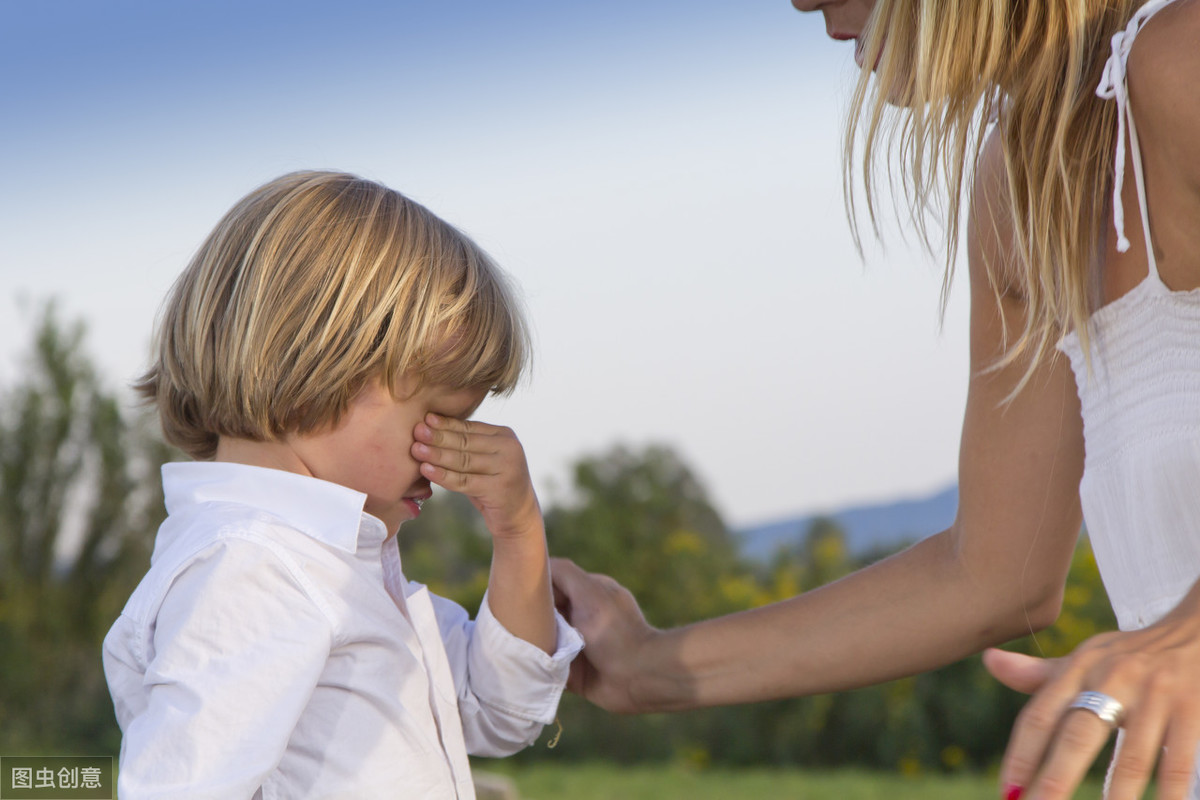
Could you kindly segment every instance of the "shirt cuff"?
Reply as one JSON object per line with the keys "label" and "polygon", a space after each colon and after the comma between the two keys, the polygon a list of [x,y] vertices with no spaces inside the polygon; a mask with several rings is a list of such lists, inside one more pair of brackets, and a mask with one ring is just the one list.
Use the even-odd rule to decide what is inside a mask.
{"label": "shirt cuff", "polygon": [[513,635],[494,617],[486,594],[476,618],[469,667],[472,690],[481,702],[522,719],[548,724],[554,720],[560,698],[568,677],[570,664],[584,646],[583,637],[555,611],[557,645],[554,654],[548,654],[540,648]]}

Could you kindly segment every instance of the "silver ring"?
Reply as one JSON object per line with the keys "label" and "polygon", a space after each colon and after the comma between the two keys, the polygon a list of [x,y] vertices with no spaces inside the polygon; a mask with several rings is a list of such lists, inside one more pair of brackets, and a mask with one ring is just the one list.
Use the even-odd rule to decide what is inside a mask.
{"label": "silver ring", "polygon": [[1124,716],[1125,710],[1122,703],[1109,695],[1093,691],[1085,691],[1078,694],[1067,709],[1082,709],[1091,712],[1113,728],[1119,727]]}

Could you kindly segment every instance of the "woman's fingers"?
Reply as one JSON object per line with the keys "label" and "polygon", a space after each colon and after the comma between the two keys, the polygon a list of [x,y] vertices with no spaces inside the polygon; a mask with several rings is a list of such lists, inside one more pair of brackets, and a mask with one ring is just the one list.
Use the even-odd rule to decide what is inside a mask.
{"label": "woman's fingers", "polygon": [[990,647],[983,655],[983,663],[985,667],[994,678],[1009,688],[1028,694],[1032,694],[1042,687],[1059,669],[1058,659],[1046,659]]}
{"label": "woman's fingers", "polygon": [[[1184,800],[1193,785],[1197,745],[1200,741],[1200,703],[1195,690],[1195,677],[1200,660],[1200,628],[1193,603],[1187,603],[1157,624],[1141,631],[1108,633],[1091,638],[1068,657],[1044,662],[1019,655],[989,652],[984,662],[995,677],[1014,688],[1036,689],[1036,693],[1017,719],[1001,771],[1004,786],[1026,787],[1026,800],[1059,800],[1070,797],[1113,732],[1114,720],[1100,718],[1110,698],[1120,704],[1115,721],[1125,729],[1112,768],[1107,800],[1134,800],[1141,797],[1158,766],[1157,797],[1161,800]],[[1082,692],[1093,693],[1093,707],[1073,707]]]}
{"label": "woman's fingers", "polygon": [[567,603],[573,605],[577,595],[582,594],[587,573],[570,559],[559,557],[550,558],[552,583],[556,592],[556,596],[561,595]]}
{"label": "woman's fingers", "polygon": [[1119,748],[1115,755],[1111,775],[1109,798],[1116,800],[1123,798],[1140,798],[1149,781],[1161,750],[1163,733],[1169,722],[1170,704],[1167,695],[1148,691],[1138,702],[1135,711],[1129,714],[1123,725],[1124,729]]}
{"label": "woman's fingers", "polygon": [[1061,659],[1048,659],[992,648],[983,653],[983,663],[992,676],[1009,688],[1027,693],[1037,693],[1023,709],[1014,727],[1001,769],[1003,786],[1030,787],[1038,773],[1046,752],[1051,745],[1065,709],[1078,691],[1077,679],[1066,676],[1056,679],[1067,663]]}
{"label": "woman's fingers", "polygon": [[607,575],[588,573],[567,559],[555,558],[551,560],[551,580],[568,609],[567,620],[580,631],[585,641],[585,649],[573,666],[568,687],[608,710],[623,713],[639,710],[632,698],[630,676],[637,671],[638,648],[656,633],[646,621],[634,597],[616,581]]}
{"label": "woman's fingers", "polygon": [[1160,800],[1185,800],[1194,782],[1197,749],[1200,744],[1200,708],[1188,700],[1184,708],[1175,708],[1159,763],[1156,797]]}
{"label": "woman's fingers", "polygon": [[584,635],[586,649],[571,664],[567,685],[569,691],[586,696],[589,683],[594,682],[594,672],[586,653],[588,633],[586,623],[594,608],[593,587],[590,575],[568,558],[550,558],[551,577],[556,607],[568,622]]}
{"label": "woman's fingers", "polygon": [[[1031,787],[1030,797],[1042,800],[1066,800],[1074,796],[1074,792],[1086,775],[1088,770],[1113,733],[1113,728],[1091,712],[1078,709],[1073,709],[1067,712],[1058,729],[1048,756]],[[1029,785],[1013,780],[1019,785]]]}
{"label": "woman's fingers", "polygon": [[[1056,737],[1066,733],[1066,729],[1060,730],[1066,708],[1077,694],[1080,686],[1078,674],[1069,674],[1047,681],[1022,710],[1017,719],[1001,766],[1002,785],[1033,788],[1035,781],[1040,782],[1039,773],[1048,752],[1055,743]],[[1103,744],[1103,739],[1095,743],[1096,734],[1103,735],[1109,731],[1107,727],[1090,735],[1086,724],[1089,720],[1077,717],[1071,731],[1071,748],[1079,747],[1090,754],[1088,764]],[[1056,773],[1055,781],[1061,780],[1066,772]],[[1090,721],[1103,725],[1096,717]],[[1065,753],[1059,752],[1060,762]],[[1050,797],[1060,796],[1052,793]]]}
{"label": "woman's fingers", "polygon": [[556,598],[561,598],[560,608],[565,606],[568,611],[567,618],[572,625],[580,629],[587,641],[588,627],[605,608],[606,593],[601,587],[600,581],[604,576],[592,574],[582,569],[571,560],[563,558],[552,558],[550,562],[551,566],[551,579]]}

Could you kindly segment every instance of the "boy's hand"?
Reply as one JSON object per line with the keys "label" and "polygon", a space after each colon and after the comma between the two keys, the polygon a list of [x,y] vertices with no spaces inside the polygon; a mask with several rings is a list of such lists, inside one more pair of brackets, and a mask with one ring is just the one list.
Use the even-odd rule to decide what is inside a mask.
{"label": "boy's hand", "polygon": [[429,413],[423,422],[415,425],[412,455],[419,462],[421,474],[433,483],[466,496],[480,512],[488,529],[495,538],[518,537],[532,533],[543,537],[541,512],[532,484],[522,446],[511,429],[474,421],[465,421]]}

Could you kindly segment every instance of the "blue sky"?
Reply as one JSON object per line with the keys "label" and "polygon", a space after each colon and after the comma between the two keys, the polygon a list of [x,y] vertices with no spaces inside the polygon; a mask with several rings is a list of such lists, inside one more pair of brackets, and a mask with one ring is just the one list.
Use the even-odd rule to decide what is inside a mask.
{"label": "blue sky", "polygon": [[510,271],[523,289],[537,338],[534,379],[512,399],[485,403],[479,417],[512,425],[521,436],[544,495],[560,491],[571,459],[617,442],[674,444],[700,473],[730,522],[745,524],[849,502],[929,493],[952,480],[966,381],[966,293],[957,290],[943,330],[937,322],[938,261],[890,236],[887,251],[869,245],[865,265],[856,257],[842,207],[839,151],[843,111],[853,77],[850,45],[827,41],[821,19],[797,14],[787,2],[532,2],[193,2],[9,0],[0,10],[0,376],[9,380],[29,327],[28,306],[50,296],[89,324],[91,349],[114,385],[127,382],[144,364],[155,311],[172,281],[211,226],[240,195],[285,171],[315,167],[354,171],[402,190],[472,235]]}

